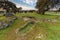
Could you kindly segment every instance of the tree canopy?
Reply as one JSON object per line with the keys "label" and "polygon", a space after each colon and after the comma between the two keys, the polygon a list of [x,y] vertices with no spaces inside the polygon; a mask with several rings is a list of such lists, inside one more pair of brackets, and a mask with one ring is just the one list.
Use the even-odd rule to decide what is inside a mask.
{"label": "tree canopy", "polygon": [[17,8],[15,4],[9,1],[0,1],[0,7],[2,7],[8,11],[12,10],[15,11],[16,9]]}
{"label": "tree canopy", "polygon": [[55,7],[57,3],[58,5],[59,0],[37,0],[36,7],[38,9],[38,13],[40,13],[44,15],[45,11],[49,10],[49,9],[54,7],[54,5]]}

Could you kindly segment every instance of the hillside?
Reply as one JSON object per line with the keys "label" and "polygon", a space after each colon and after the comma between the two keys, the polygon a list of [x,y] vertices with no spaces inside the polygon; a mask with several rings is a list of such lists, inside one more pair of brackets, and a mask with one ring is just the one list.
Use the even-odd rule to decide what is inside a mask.
{"label": "hillside", "polygon": [[[49,14],[44,15],[40,15],[35,13],[25,13],[15,14],[18,19],[10,26],[9,27],[2,30],[0,30],[0,40],[60,40],[60,16],[56,15],[50,15],[49,12],[46,12]],[[6,18],[7,17],[4,17],[2,16],[3,19],[0,18],[2,20]]]}

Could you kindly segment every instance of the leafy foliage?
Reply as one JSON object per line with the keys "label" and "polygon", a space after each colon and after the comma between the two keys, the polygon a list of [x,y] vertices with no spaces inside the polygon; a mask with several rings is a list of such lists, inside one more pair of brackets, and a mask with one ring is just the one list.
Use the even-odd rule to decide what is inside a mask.
{"label": "leafy foliage", "polygon": [[6,12],[13,10],[15,13],[17,6],[16,8],[15,4],[9,1],[0,1],[0,7],[2,7],[8,11]]}
{"label": "leafy foliage", "polygon": [[44,14],[46,12],[44,11],[48,11],[51,7],[52,8],[56,6],[56,3],[57,5],[59,1],[57,0],[38,0],[36,4],[37,4],[36,7],[37,9],[38,7],[38,13]]}

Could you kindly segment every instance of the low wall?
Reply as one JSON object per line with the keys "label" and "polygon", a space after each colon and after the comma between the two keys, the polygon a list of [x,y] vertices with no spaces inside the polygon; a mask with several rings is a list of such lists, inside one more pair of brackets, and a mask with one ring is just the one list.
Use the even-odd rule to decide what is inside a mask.
{"label": "low wall", "polygon": [[3,19],[3,21],[0,21],[0,30],[8,27],[14,23],[16,19],[17,21],[17,18],[16,18],[12,18],[12,20],[11,20],[7,23],[5,23]]}

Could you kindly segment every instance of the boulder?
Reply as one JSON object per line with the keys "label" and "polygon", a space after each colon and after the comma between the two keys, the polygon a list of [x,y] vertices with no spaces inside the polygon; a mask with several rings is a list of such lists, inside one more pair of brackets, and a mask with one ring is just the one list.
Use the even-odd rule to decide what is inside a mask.
{"label": "boulder", "polygon": [[7,28],[9,25],[5,23],[3,24],[3,28]]}

